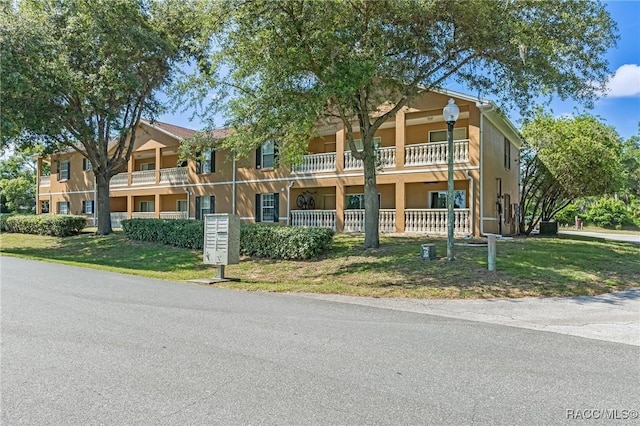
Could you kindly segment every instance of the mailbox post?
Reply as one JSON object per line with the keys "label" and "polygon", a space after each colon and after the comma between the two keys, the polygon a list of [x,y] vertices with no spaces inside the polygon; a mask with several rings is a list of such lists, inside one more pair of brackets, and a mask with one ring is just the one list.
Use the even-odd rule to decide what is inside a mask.
{"label": "mailbox post", "polygon": [[224,270],[226,265],[239,263],[240,235],[240,223],[239,216],[228,214],[204,214],[204,238],[203,261],[206,264],[217,265],[217,274],[216,281],[225,281]]}

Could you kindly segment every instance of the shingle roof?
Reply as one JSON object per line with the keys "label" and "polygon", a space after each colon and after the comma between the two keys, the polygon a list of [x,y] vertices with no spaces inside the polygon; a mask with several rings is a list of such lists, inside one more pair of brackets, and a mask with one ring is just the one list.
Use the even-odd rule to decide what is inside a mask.
{"label": "shingle roof", "polygon": [[186,139],[192,137],[196,132],[195,130],[167,123],[156,121],[151,121],[141,120],[145,123],[152,127],[158,128],[177,137],[182,139]]}

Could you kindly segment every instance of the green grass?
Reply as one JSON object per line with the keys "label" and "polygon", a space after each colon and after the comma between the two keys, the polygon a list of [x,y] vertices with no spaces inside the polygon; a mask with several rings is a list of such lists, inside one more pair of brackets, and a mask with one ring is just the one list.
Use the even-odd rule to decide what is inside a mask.
{"label": "green grass", "polygon": [[[420,260],[420,244],[430,242],[436,244],[438,255],[445,256],[446,240],[421,237],[382,237],[380,249],[366,250],[361,249],[363,236],[336,235],[333,251],[325,257],[312,261],[276,261],[260,259],[242,259],[240,264],[226,267],[226,275],[241,281],[217,284],[224,287],[260,291],[329,293],[381,297],[460,298],[590,295],[636,287],[640,284],[640,245],[597,240],[576,236],[561,236],[557,238],[524,238],[498,242],[497,272],[487,272],[486,247],[456,246],[456,261],[448,262],[442,258],[432,261]],[[178,281],[215,276],[215,268],[202,264],[202,252],[175,248],[152,243],[128,241],[121,232],[107,236],[95,236],[91,234],[62,238],[9,234],[0,236],[0,250],[3,254],[157,278]]]}

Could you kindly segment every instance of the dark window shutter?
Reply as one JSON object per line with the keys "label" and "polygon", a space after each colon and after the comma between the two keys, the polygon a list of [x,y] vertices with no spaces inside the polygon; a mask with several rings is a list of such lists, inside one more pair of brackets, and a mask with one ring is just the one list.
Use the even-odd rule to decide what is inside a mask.
{"label": "dark window shutter", "polygon": [[211,173],[214,173],[216,170],[215,160],[216,158],[216,152],[214,148],[213,147],[210,151],[210,161],[211,167],[210,165],[211,171]]}
{"label": "dark window shutter", "polygon": [[82,213],[85,213],[86,211],[86,205],[87,201],[83,200],[82,203]]}
{"label": "dark window shutter", "polygon": [[261,169],[262,159],[262,148],[261,146],[256,149],[256,169]]}
{"label": "dark window shutter", "polygon": [[210,209],[209,213],[213,214],[214,212],[215,214],[215,196],[210,196]]}
{"label": "dark window shutter", "polygon": [[262,209],[261,200],[261,194],[255,194],[255,222],[261,222],[261,213]]}
{"label": "dark window shutter", "polygon": [[94,214],[95,212],[95,201],[93,200],[90,201],[91,209],[91,213]]}
{"label": "dark window shutter", "polygon": [[279,222],[279,193],[275,193],[273,194],[274,196],[274,222]]}
{"label": "dark window shutter", "polygon": [[83,171],[87,171],[88,167],[88,159],[84,157],[83,158]]}
{"label": "dark window shutter", "polygon": [[197,152],[199,153],[196,153],[196,161],[195,159],[196,173],[198,174],[202,173],[202,163],[200,159],[200,157],[202,153],[201,152]]}
{"label": "dark window shutter", "polygon": [[195,199],[195,218],[196,220],[200,220],[201,218],[201,207],[200,209],[201,203],[201,197],[197,196]]}
{"label": "dark window shutter", "polygon": [[274,168],[277,168],[279,165],[279,144],[278,142],[274,142]]}
{"label": "dark window shutter", "polygon": [[70,169],[71,163],[70,159],[67,163],[67,174],[66,179],[70,179],[71,175],[71,171]]}
{"label": "dark window shutter", "polygon": [[61,170],[60,165],[60,161],[57,161],[56,164],[56,170],[57,180],[59,181],[61,180],[61,176],[60,174]]}

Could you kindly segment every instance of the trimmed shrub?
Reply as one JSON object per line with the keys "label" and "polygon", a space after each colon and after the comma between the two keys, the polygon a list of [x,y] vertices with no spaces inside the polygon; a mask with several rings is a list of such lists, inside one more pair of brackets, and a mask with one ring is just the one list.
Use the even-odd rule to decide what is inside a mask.
{"label": "trimmed shrub", "polygon": [[[241,227],[240,254],[248,256],[275,259],[288,259],[303,260],[316,258],[332,246],[334,231],[328,228],[304,228],[266,225],[262,224],[250,225],[243,224]],[[144,241],[154,241],[178,247],[194,249],[203,249],[204,222],[191,220],[133,219],[121,221],[123,231],[129,239]]]}
{"label": "trimmed shrub", "polygon": [[276,259],[306,260],[316,258],[331,248],[334,232],[331,228],[309,227],[296,227],[274,226],[259,224],[247,224],[241,226],[241,235],[240,250],[241,254],[249,256]]}
{"label": "trimmed shrub", "polygon": [[203,222],[199,221],[189,220],[159,219],[130,219],[121,221],[122,229],[126,236],[130,239],[144,241],[154,241],[177,247],[193,249],[203,249]]}
{"label": "trimmed shrub", "polygon": [[6,219],[14,215],[14,213],[0,213],[0,232],[8,232],[6,226]]}
{"label": "trimmed shrub", "polygon": [[3,219],[3,231],[14,233],[45,235],[63,237],[79,234],[86,225],[86,217],[73,215],[16,215]]}
{"label": "trimmed shrub", "polygon": [[629,220],[626,206],[623,201],[613,199],[613,198],[604,197],[598,200],[588,211],[586,217],[588,221],[598,226],[605,227],[612,227],[616,226],[620,227],[624,223]]}

